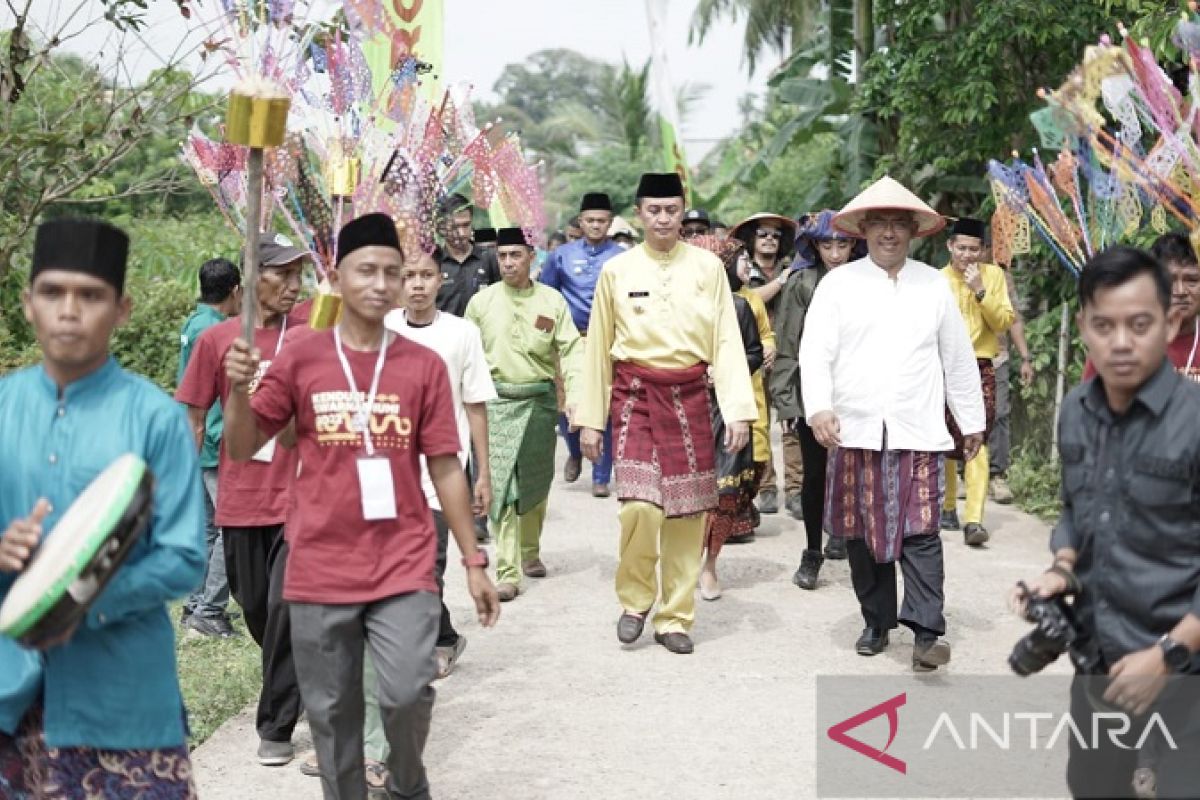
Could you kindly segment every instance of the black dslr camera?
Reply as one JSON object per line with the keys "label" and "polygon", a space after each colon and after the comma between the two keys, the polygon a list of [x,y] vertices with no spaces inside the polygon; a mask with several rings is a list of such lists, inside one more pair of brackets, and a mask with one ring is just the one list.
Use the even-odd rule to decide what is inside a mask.
{"label": "black dslr camera", "polygon": [[1102,671],[1099,656],[1090,648],[1081,646],[1084,640],[1079,624],[1071,603],[1066,599],[1073,594],[1062,594],[1047,598],[1033,595],[1022,581],[1019,585],[1024,592],[1025,606],[1024,618],[1035,625],[1034,629],[1018,641],[1008,659],[1009,666],[1018,675],[1024,677],[1040,671],[1068,650],[1073,663],[1078,670],[1086,674],[1096,674]]}

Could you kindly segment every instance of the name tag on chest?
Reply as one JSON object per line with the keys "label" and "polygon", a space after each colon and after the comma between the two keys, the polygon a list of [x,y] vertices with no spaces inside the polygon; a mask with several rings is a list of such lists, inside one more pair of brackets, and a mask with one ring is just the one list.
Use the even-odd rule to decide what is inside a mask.
{"label": "name tag on chest", "polygon": [[394,519],[397,517],[394,484],[390,462],[386,458],[372,457],[359,457],[356,462],[362,502],[363,519],[368,521]]}

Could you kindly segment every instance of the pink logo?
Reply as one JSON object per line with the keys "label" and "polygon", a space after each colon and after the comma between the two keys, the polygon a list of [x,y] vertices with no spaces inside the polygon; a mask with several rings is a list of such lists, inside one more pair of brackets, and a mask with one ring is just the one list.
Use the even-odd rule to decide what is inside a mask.
{"label": "pink logo", "polygon": [[[901,693],[839,723],[829,728],[827,734],[834,741],[905,775],[907,763],[885,752],[898,734],[898,708],[906,704],[906,693]],[[873,719],[886,714],[889,726],[889,737],[883,749],[878,749],[848,735],[847,732]]]}

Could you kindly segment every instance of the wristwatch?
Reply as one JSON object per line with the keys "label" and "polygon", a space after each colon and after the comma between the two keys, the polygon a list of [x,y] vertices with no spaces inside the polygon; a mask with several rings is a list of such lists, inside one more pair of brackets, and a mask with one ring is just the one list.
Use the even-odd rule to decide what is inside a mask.
{"label": "wristwatch", "polygon": [[1174,672],[1183,672],[1190,666],[1193,655],[1187,646],[1170,638],[1169,634],[1164,634],[1157,642],[1164,655],[1164,661]]}
{"label": "wristwatch", "polygon": [[785,285],[789,278],[790,270],[786,270],[781,272],[779,276],[776,277],[775,281],[781,285]]}
{"label": "wristwatch", "polygon": [[467,568],[473,567],[488,568],[489,562],[487,551],[479,548],[473,555],[462,558],[462,565]]}
{"label": "wristwatch", "polygon": [[980,289],[979,291],[975,292],[974,296],[977,302],[982,302],[986,294],[986,289]]}

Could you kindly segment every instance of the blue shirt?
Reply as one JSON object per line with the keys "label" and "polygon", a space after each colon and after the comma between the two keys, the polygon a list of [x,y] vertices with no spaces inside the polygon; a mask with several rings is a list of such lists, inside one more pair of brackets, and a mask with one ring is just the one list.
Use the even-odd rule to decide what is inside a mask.
{"label": "blue shirt", "polygon": [[[176,380],[176,387],[182,382],[183,376],[197,340],[205,330],[223,321],[226,317],[208,304],[201,302],[184,323],[180,337],[181,348]],[[216,469],[219,461],[219,447],[223,429],[223,418],[221,405],[215,402],[206,415],[204,443],[200,455],[200,465],[202,469]]]}
{"label": "blue shirt", "polygon": [[[153,516],[149,527],[67,643],[40,654],[26,649],[0,636],[0,730],[13,734],[26,711],[42,697],[46,741],[50,747],[92,747],[106,749],[151,749],[185,744],[184,710],[176,672],[174,630],[165,603],[187,594],[201,582],[205,560],[204,511],[196,448],[182,408],[149,381],[123,371],[111,357],[98,371],[68,385],[62,394],[40,364],[0,378],[0,447],[5,463],[0,475],[0,529],[30,513],[39,497],[48,499],[53,509],[42,525],[46,535],[54,535],[52,527],[93,478],[124,452],[133,452],[145,460],[155,476]],[[0,572],[0,603],[17,576]]]}
{"label": "blue shirt", "polygon": [[611,239],[607,238],[597,246],[593,246],[582,238],[557,247],[547,258],[539,276],[540,282],[558,290],[567,302],[574,322],[581,334],[586,335],[596,286],[603,266],[608,260],[625,251]]}

